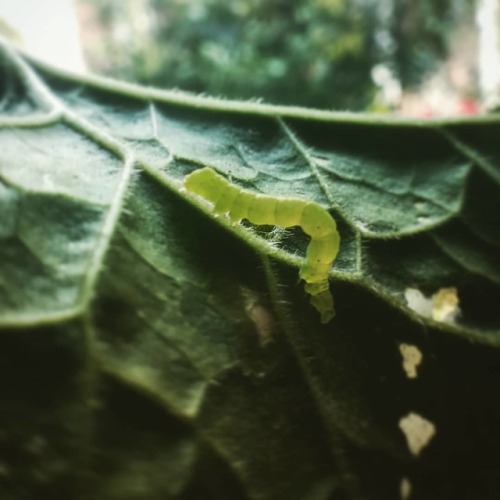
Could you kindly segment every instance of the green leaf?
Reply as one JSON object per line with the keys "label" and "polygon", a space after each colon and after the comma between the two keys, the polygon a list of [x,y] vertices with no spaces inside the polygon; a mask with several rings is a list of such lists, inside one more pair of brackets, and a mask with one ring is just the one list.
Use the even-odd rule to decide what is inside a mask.
{"label": "green leaf", "polygon": [[[499,121],[498,117],[422,122],[227,101],[139,87],[95,77],[77,77],[34,63],[2,44],[0,142],[0,497],[6,498],[338,499],[392,499],[411,488],[413,498],[498,498],[498,402],[500,326]],[[214,218],[209,205],[182,190],[183,177],[199,167],[210,166],[244,188],[271,195],[309,198],[327,207],[338,222],[342,246],[330,277],[338,315],[322,326],[297,277],[308,239],[299,231],[231,224],[224,217]],[[402,361],[408,345],[424,356],[414,379]],[[401,431],[414,413],[436,434]],[[416,435],[424,442],[416,453],[411,444]]]}

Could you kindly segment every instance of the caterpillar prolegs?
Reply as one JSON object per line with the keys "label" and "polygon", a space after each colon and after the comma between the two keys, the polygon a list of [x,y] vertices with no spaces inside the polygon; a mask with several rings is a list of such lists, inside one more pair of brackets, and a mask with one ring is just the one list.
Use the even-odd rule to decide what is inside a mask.
{"label": "caterpillar prolegs", "polygon": [[245,219],[256,225],[269,224],[284,227],[300,226],[311,239],[306,251],[306,257],[298,275],[305,281],[305,291],[311,295],[311,304],[320,314],[322,323],[328,323],[334,316],[333,298],[329,290],[328,274],[339,249],[340,238],[334,220],[324,208],[315,202],[294,198],[269,196],[251,193],[232,184],[208,166],[190,173],[184,180],[185,188],[214,204],[214,214],[227,214],[231,221],[236,222]]}

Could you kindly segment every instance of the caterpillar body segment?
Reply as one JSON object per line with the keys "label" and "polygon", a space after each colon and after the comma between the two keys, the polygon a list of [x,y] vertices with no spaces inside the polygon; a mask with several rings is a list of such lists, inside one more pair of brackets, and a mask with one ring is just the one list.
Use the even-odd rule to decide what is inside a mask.
{"label": "caterpillar body segment", "polygon": [[335,313],[333,298],[329,290],[315,294],[311,294],[310,304],[319,312],[320,316],[320,321],[324,324],[329,322],[334,317]]}
{"label": "caterpillar body segment", "polygon": [[214,212],[217,214],[224,214],[229,212],[233,206],[236,199],[239,195],[238,189],[229,186],[229,188],[220,195],[214,206]]}
{"label": "caterpillar body segment", "polygon": [[332,264],[338,252],[339,242],[338,234],[336,231],[333,233],[328,233],[323,237],[316,239],[312,238],[306,250],[306,258],[299,272],[301,277],[304,281],[313,283],[325,278],[326,280]]}
{"label": "caterpillar body segment", "polygon": [[323,207],[316,203],[308,201],[310,202],[305,202],[306,204],[303,210],[301,224],[300,224],[306,234],[308,234],[313,239],[327,237],[334,235],[338,235],[335,221],[327,211]]}
{"label": "caterpillar body segment", "polygon": [[301,204],[306,205],[304,200],[289,198],[276,198],[275,225],[283,227],[288,227],[299,226],[302,218],[303,206],[301,208]]}
{"label": "caterpillar body segment", "polygon": [[301,226],[302,230],[312,238],[306,250],[306,257],[299,271],[300,277],[306,282],[305,291],[311,295],[311,304],[320,314],[322,323],[328,323],[334,316],[333,299],[329,290],[328,275],[339,248],[340,240],[335,221],[327,211],[317,203],[296,198],[274,197],[249,192],[232,184],[208,166],[190,173],[184,180],[185,188],[214,204],[214,214],[227,214],[233,223],[245,219],[256,225],[269,224],[285,227]]}
{"label": "caterpillar body segment", "polygon": [[251,222],[258,225],[267,224],[275,224],[276,202],[276,198],[259,194],[250,196],[254,196],[253,197],[249,204],[248,214],[246,218]]}

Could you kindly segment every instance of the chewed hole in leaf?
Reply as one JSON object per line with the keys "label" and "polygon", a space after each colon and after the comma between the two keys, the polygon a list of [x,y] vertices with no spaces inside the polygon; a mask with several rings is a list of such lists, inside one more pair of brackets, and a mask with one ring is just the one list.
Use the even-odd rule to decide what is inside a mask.
{"label": "chewed hole in leaf", "polygon": [[420,315],[427,318],[431,318],[436,321],[453,324],[455,323],[460,314],[458,291],[456,287],[449,287],[447,288],[441,288],[430,297],[426,297],[420,290],[413,288],[407,288],[405,291],[405,297],[408,307]]}
{"label": "chewed hole in leaf", "polygon": [[428,446],[436,433],[436,428],[433,423],[416,413],[411,413],[400,419],[399,426],[406,438],[409,450],[413,455],[418,456],[426,446]]}
{"label": "chewed hole in leaf", "polygon": [[417,378],[418,375],[417,370],[423,359],[423,355],[419,348],[414,345],[407,344],[402,342],[399,347],[400,352],[403,360],[403,368],[408,378]]}

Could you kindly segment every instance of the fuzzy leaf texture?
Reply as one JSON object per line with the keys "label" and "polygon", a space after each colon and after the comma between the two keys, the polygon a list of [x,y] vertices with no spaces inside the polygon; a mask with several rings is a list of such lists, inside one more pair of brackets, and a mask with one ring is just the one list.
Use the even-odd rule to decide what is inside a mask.
{"label": "fuzzy leaf texture", "polygon": [[[500,299],[500,120],[497,116],[424,122],[225,101],[145,88],[94,77],[74,77],[29,60],[2,43],[0,91],[0,497],[5,500],[48,498],[297,500],[494,499],[500,497],[499,467]],[[300,229],[280,230],[271,226],[233,225],[224,217],[213,217],[210,206],[181,188],[185,175],[207,165],[241,187],[257,193],[310,199],[326,207],[335,218],[341,235],[340,252],[329,278],[337,316],[322,326],[297,275],[308,241]]]}

